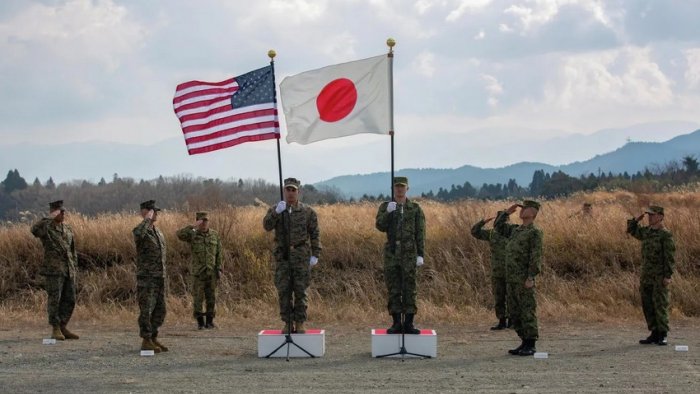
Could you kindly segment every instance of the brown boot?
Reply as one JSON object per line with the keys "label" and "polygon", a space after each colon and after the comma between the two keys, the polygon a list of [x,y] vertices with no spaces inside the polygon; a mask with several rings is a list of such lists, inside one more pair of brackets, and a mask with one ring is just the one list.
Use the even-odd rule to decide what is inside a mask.
{"label": "brown boot", "polygon": [[304,334],[306,331],[304,327],[304,323],[302,322],[295,322],[295,330],[294,332],[298,334]]}
{"label": "brown boot", "polygon": [[75,340],[79,339],[79,336],[75,334],[68,330],[65,324],[63,324],[60,326],[60,330],[63,335],[65,338],[70,340],[75,339]]}
{"label": "brown boot", "polygon": [[166,352],[169,350],[168,347],[167,347],[158,341],[156,337],[154,336],[152,339],[153,344],[160,348],[162,350],[160,351]]}
{"label": "brown boot", "polygon": [[152,342],[151,338],[143,338],[142,344],[141,346],[141,350],[153,350],[155,354],[156,353],[160,353],[161,352],[161,348],[156,345]]}
{"label": "brown boot", "polygon": [[58,340],[65,340],[66,338],[61,331],[61,329],[59,325],[54,325],[53,328],[51,338]]}

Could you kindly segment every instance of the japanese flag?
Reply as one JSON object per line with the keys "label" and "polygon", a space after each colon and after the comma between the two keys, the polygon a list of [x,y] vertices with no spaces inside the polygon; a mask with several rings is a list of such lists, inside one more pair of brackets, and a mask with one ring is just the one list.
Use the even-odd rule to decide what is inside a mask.
{"label": "japanese flag", "polygon": [[390,128],[390,113],[391,109],[389,75],[391,66],[387,54],[362,60],[324,67],[285,78],[280,85],[282,105],[286,119],[288,143],[296,142],[300,144],[306,144],[326,139],[341,137],[362,133],[389,134]]}

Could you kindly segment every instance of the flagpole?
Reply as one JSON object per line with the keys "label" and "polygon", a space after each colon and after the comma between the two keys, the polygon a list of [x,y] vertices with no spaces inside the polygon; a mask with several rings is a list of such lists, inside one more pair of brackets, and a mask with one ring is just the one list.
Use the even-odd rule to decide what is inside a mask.
{"label": "flagpole", "polygon": [[[280,139],[281,134],[282,133],[278,134],[276,139],[277,151],[278,164],[279,180],[279,186],[280,200],[284,200],[283,187],[282,164],[281,160],[281,156]],[[275,78],[274,65],[274,57],[276,56],[276,52],[272,49],[268,51],[268,57],[270,58],[270,62],[272,74],[272,79],[274,92],[274,96],[275,110],[277,106]]]}
{"label": "flagpole", "polygon": [[389,48],[388,57],[389,68],[388,72],[389,80],[389,116],[390,128],[389,132],[390,136],[391,152],[391,178],[390,180],[391,184],[390,188],[391,192],[391,201],[394,201],[394,190],[393,186],[394,182],[394,120],[393,97],[393,56],[394,58],[393,48],[397,42],[392,38],[388,38],[386,43]]}

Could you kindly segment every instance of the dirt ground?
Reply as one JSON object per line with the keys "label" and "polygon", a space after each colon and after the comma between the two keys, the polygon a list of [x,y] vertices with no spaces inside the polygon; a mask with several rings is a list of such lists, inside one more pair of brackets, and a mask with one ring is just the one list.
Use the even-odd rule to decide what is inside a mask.
{"label": "dirt ground", "polygon": [[[139,357],[140,342],[133,327],[128,330],[97,324],[73,324],[81,340],[60,342],[55,345],[42,345],[42,338],[48,337],[48,328],[39,322],[20,328],[0,328],[0,391],[6,393],[29,392],[246,392],[453,392],[478,391],[512,393],[531,392],[700,392],[700,320],[691,319],[674,325],[668,347],[638,345],[637,340],[646,335],[641,324],[627,324],[619,327],[609,324],[556,324],[543,327],[537,349],[550,354],[546,360],[506,355],[506,350],[519,343],[512,331],[490,332],[487,324],[467,326],[441,325],[434,327],[438,333],[438,358],[423,360],[372,359],[370,355],[369,327],[351,328],[339,325],[326,326],[326,356],[316,359],[261,359],[257,357],[256,327],[221,327],[216,330],[197,331],[190,323],[166,324],[160,336],[171,351],[151,357]],[[689,352],[678,352],[673,349],[679,344],[689,346]]]}

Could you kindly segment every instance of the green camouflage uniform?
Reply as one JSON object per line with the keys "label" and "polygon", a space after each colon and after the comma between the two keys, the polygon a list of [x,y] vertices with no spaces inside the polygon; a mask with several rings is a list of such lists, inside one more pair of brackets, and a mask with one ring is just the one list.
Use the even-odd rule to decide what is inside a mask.
{"label": "green camouflage uniform", "polygon": [[627,223],[627,232],[635,238],[642,241],[642,263],[640,281],[640,291],[643,311],[649,330],[667,334],[669,330],[669,289],[663,283],[663,278],[669,278],[673,275],[675,262],[674,256],[675,252],[675,246],[672,235],[667,229],[654,229],[647,226],[640,226],[636,219],[630,219]]}
{"label": "green camouflage uniform", "polygon": [[521,339],[538,340],[538,323],[536,313],[536,299],[535,286],[529,289],[525,287],[525,281],[529,278],[534,279],[540,273],[541,265],[543,234],[533,223],[526,226],[507,223],[509,214],[502,212],[496,219],[494,226],[497,232],[508,239],[506,246],[506,262],[508,306],[511,323]]}
{"label": "green camouflage uniform", "polygon": [[[310,272],[309,261],[311,256],[319,257],[321,250],[319,226],[316,212],[308,205],[298,202],[296,206],[290,206],[280,214],[276,213],[275,206],[269,209],[263,220],[263,226],[266,231],[274,231],[275,246],[274,257],[276,262],[275,277],[275,283],[278,293],[281,320],[287,322],[290,314],[294,322],[305,322],[307,318],[307,298],[306,291],[310,282]],[[289,254],[286,253],[287,234],[289,234]],[[285,230],[288,225],[289,231]],[[292,303],[292,292],[294,302]]]}
{"label": "green camouflage uniform", "polygon": [[[507,287],[505,261],[507,239],[499,234],[495,229],[487,230],[483,228],[486,222],[482,219],[471,228],[471,235],[477,239],[489,242],[491,254],[491,275],[492,291],[494,296],[496,317],[500,320],[507,318],[507,301],[506,303]],[[497,212],[500,216],[501,211]]]}
{"label": "green camouflage uniform", "polygon": [[72,229],[68,224],[56,223],[52,218],[43,218],[32,226],[31,233],[41,240],[44,250],[44,259],[39,273],[44,277],[44,286],[47,293],[48,323],[53,326],[65,325],[69,322],[75,306],[76,298],[75,280],[77,257]]}
{"label": "green camouflage uniform", "polygon": [[[420,206],[416,203],[407,199],[402,215],[400,206],[394,211],[390,213],[386,212],[388,202],[381,203],[376,216],[376,227],[379,231],[387,233],[387,239],[384,250],[384,275],[388,293],[388,309],[390,314],[416,314],[417,310],[416,303],[416,261],[418,256],[424,257],[425,243],[425,216]],[[404,296],[402,301],[401,281],[402,273],[404,278]]]}
{"label": "green camouflage uniform", "polygon": [[166,273],[165,269],[166,251],[165,239],[161,231],[153,225],[151,220],[146,218],[133,231],[137,253],[136,271],[137,279],[137,294],[140,311],[138,321],[141,338],[153,338],[157,336],[159,327],[163,324],[166,315],[165,288]]}
{"label": "green camouflage uniform", "polygon": [[202,309],[202,304],[206,301],[206,316],[215,317],[215,303],[217,279],[221,268],[222,252],[219,234],[215,231],[210,229],[206,232],[202,232],[190,225],[179,230],[177,233],[179,239],[190,244],[192,252],[192,261],[190,271],[191,276],[194,307],[193,315],[195,319],[204,315]]}

